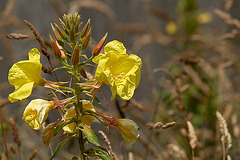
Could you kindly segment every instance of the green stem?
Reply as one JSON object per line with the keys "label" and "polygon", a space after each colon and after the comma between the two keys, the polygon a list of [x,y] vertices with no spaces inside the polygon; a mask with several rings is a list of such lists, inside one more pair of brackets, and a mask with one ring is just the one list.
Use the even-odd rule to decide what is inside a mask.
{"label": "green stem", "polygon": [[[79,123],[81,123],[82,106],[83,105],[79,102],[80,100],[79,98],[80,92],[78,84],[78,77],[77,79],[76,74],[75,65],[74,67],[74,76],[73,74],[74,80],[74,86],[75,94],[76,98],[75,96],[76,101],[75,106],[77,117],[78,125],[79,127]],[[80,151],[80,156],[82,160],[85,160],[84,149],[84,144],[82,132],[83,131],[79,130],[79,137],[78,139]]]}
{"label": "green stem", "polygon": [[90,58],[80,64],[82,66],[83,66],[92,60],[95,56],[96,55],[92,55]]}

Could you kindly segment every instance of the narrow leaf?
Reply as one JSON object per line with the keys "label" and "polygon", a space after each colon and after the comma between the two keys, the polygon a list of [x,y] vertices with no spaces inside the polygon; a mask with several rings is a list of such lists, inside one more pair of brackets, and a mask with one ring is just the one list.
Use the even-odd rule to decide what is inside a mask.
{"label": "narrow leaf", "polygon": [[73,156],[71,160],[79,160],[78,157],[74,156],[74,158]]}
{"label": "narrow leaf", "polygon": [[90,127],[88,125],[84,125],[83,128],[80,128],[85,135],[88,141],[93,144],[97,146],[100,146],[100,144],[97,138],[97,137]]}
{"label": "narrow leaf", "polygon": [[93,157],[95,156],[101,159],[106,160],[113,160],[108,154],[100,150],[92,148],[91,148],[86,151],[85,152],[88,156]]}
{"label": "narrow leaf", "polygon": [[72,138],[73,137],[70,137],[66,139],[59,143],[55,151],[54,152],[54,153],[50,159],[51,160],[56,157],[59,152],[61,148],[66,142]]}

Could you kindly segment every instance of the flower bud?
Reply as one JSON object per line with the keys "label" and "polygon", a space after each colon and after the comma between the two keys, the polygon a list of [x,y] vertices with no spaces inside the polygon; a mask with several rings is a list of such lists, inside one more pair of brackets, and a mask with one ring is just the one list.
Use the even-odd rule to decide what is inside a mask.
{"label": "flower bud", "polygon": [[94,55],[98,55],[101,51],[106,41],[106,40],[108,33],[105,34],[105,35],[96,46],[93,50],[92,52]]}
{"label": "flower bud", "polygon": [[64,42],[61,37],[59,33],[57,31],[53,26],[51,23],[51,25],[54,36],[59,44],[62,45],[64,44]]}
{"label": "flower bud", "polygon": [[69,35],[71,43],[72,42],[76,41],[75,40],[74,26],[73,25],[70,29]]}
{"label": "flower bud", "polygon": [[83,50],[87,48],[91,35],[91,27],[89,31],[87,34],[84,39],[82,44],[82,48]]}
{"label": "flower bud", "polygon": [[84,38],[82,37],[86,36],[87,33],[89,29],[90,25],[90,19],[88,19],[88,22],[87,22],[82,30],[81,34],[81,38]]}
{"label": "flower bud", "polygon": [[53,38],[52,38],[50,34],[50,40],[53,51],[56,58],[60,58],[61,57],[61,53],[60,50],[57,45]]}
{"label": "flower bud", "polygon": [[47,145],[49,144],[53,136],[54,130],[55,126],[56,128],[57,123],[51,123],[47,125],[43,130],[42,135],[42,139],[44,144]]}
{"label": "flower bud", "polygon": [[59,49],[60,49],[61,57],[63,59],[67,59],[67,55],[62,49],[64,48],[61,46],[57,43],[56,43]]}
{"label": "flower bud", "polygon": [[80,68],[80,73],[83,78],[87,78],[87,75],[83,67]]}
{"label": "flower bud", "polygon": [[55,23],[56,28],[58,31],[58,32],[62,38],[66,40],[67,38],[67,34],[56,24]]}
{"label": "flower bud", "polygon": [[75,46],[72,56],[72,59],[71,60],[73,65],[75,65],[79,63],[79,54],[80,48],[78,42]]}

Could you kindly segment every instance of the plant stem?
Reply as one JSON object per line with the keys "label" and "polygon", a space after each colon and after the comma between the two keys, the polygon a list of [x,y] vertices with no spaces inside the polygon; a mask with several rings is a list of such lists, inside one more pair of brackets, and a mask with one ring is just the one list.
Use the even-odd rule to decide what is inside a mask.
{"label": "plant stem", "polygon": [[[76,71],[74,67],[74,73],[73,77],[74,79],[74,83],[75,97],[76,95],[75,100],[76,98],[75,106],[78,123],[77,125],[78,127],[81,122],[82,112],[82,104],[78,101],[80,100],[79,98],[80,92],[79,87],[77,83],[78,83],[78,78],[76,76],[77,71]],[[85,160],[84,149],[84,144],[82,132],[83,131],[79,130],[79,137],[78,139],[80,152],[80,156],[82,160]]]}
{"label": "plant stem", "polygon": [[3,124],[1,116],[1,109],[0,111],[0,119],[2,131],[3,136],[4,140],[5,150],[6,148],[7,159],[9,160],[9,154],[8,150],[7,145],[5,134]]}

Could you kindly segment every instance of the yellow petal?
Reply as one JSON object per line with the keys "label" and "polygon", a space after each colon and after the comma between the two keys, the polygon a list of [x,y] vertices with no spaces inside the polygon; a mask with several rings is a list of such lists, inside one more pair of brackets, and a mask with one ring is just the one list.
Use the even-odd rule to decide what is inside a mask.
{"label": "yellow petal", "polygon": [[123,137],[126,141],[127,143],[131,145],[136,141],[139,136],[139,129],[136,123],[133,121],[129,119],[117,119],[116,121],[118,129],[119,129]]}
{"label": "yellow petal", "polygon": [[24,100],[31,95],[33,87],[34,87],[34,82],[28,82],[30,83],[26,83],[24,84],[20,87],[16,89],[15,90],[13,93],[9,94],[9,98],[8,96],[9,99],[12,103],[19,100]]}
{"label": "yellow petal", "polygon": [[18,100],[23,100],[27,98],[31,93],[33,88],[40,83],[42,79],[41,77],[41,73],[42,65],[40,62],[40,55],[39,51],[35,48],[29,52],[29,60],[20,61],[16,63],[10,68],[8,76],[9,83],[15,87],[15,91],[11,94],[9,96],[9,100],[12,102],[14,102]]}
{"label": "yellow petal", "polygon": [[97,55],[96,57],[94,57],[92,61],[95,63],[99,63],[99,60],[104,59],[102,58],[106,55],[102,54]]}
{"label": "yellow petal", "polygon": [[32,100],[25,109],[22,120],[23,119],[26,123],[27,125],[36,130],[39,130],[41,128],[41,124],[46,120],[48,116],[48,112],[52,109],[53,109],[54,105],[52,101],[48,101],[41,99],[34,99],[36,100]]}
{"label": "yellow petal", "polygon": [[21,61],[16,63],[10,68],[8,77],[9,83],[15,86],[16,87],[18,87],[24,84],[24,83],[33,82],[33,81],[37,83],[37,84],[40,83],[41,79],[41,71],[42,67],[41,63],[34,62],[28,61]]}
{"label": "yellow petal", "polygon": [[126,54],[126,49],[123,44],[123,43],[120,42],[116,40],[114,40],[106,44],[106,47],[105,45],[104,50],[105,54],[109,54],[113,53],[118,54]]}
{"label": "yellow petal", "polygon": [[[76,123],[72,122],[73,123],[67,124],[67,125],[63,127],[63,130],[69,133],[73,133],[76,132]],[[75,117],[75,107],[74,106],[70,108],[69,108],[65,114],[64,113],[64,118],[67,119],[73,117]]]}
{"label": "yellow petal", "polygon": [[[82,100],[82,103],[83,111],[90,110],[93,112],[96,112],[94,108],[94,107],[91,102],[86,100]],[[86,125],[90,126],[94,118],[94,116],[88,115],[84,115],[82,118],[82,123],[84,124],[88,124]]]}
{"label": "yellow petal", "polygon": [[32,48],[28,54],[29,56],[29,61],[35,61],[39,63],[40,63],[40,53],[37,48],[33,48],[33,50]]}
{"label": "yellow petal", "polygon": [[109,42],[105,47],[105,55],[101,55],[98,60],[98,66],[95,75],[95,79],[99,81],[102,85],[102,83],[112,86],[111,90],[112,94],[111,100],[115,99],[114,98],[117,93],[123,100],[129,100],[133,95],[135,90],[139,84],[141,75],[141,71],[142,63],[141,59],[136,55],[134,54],[128,55],[126,54],[126,50],[122,43],[118,41],[114,40],[116,41]]}

